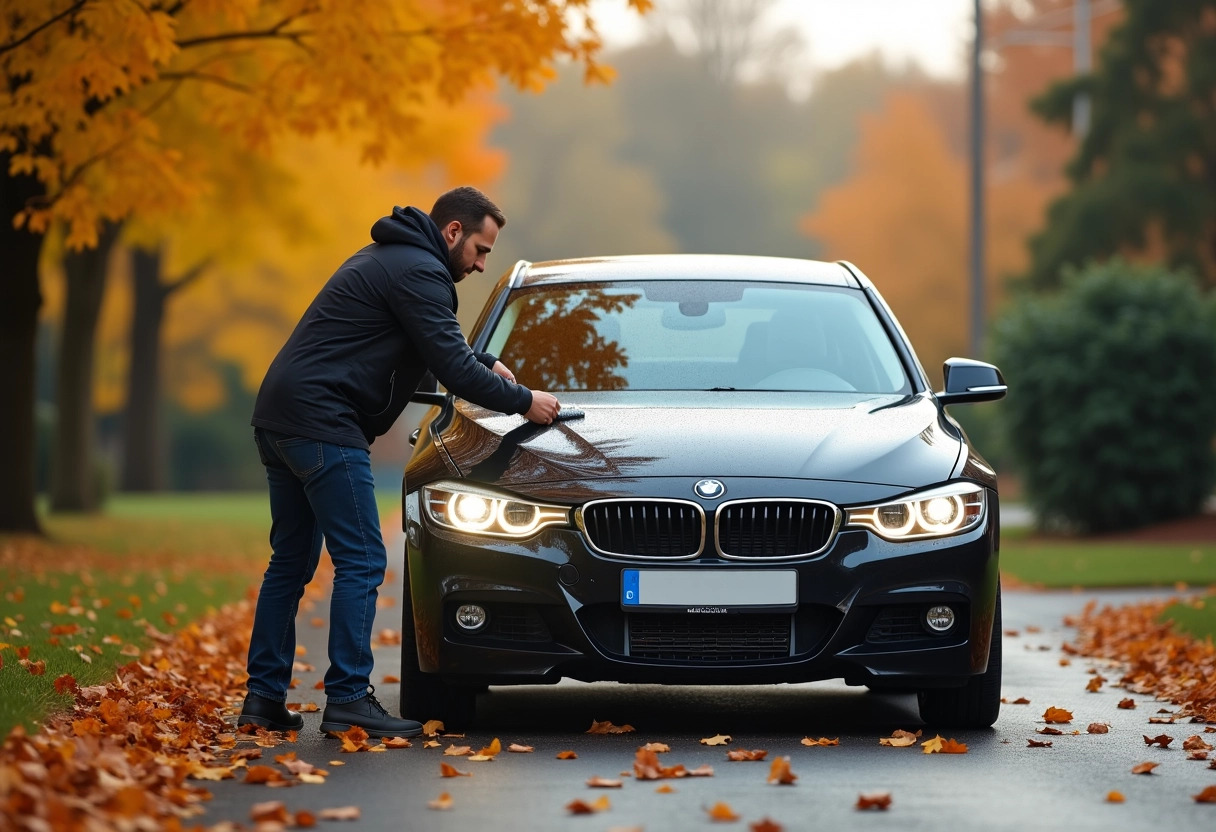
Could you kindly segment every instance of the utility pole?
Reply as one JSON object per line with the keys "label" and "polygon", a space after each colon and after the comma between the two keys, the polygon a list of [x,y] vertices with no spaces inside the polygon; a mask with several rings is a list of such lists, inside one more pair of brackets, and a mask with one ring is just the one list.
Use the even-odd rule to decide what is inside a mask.
{"label": "utility pole", "polygon": [[[1090,35],[1091,29],[1091,13],[1090,0],[1074,0],[1073,53],[1075,71],[1078,76],[1088,74],[1092,68]],[[1088,93],[1082,92],[1076,95],[1073,102],[1073,116],[1072,125],[1074,134],[1079,140],[1084,138],[1088,133],[1091,117],[1091,101]]]}
{"label": "utility pole", "polygon": [[974,12],[974,34],[971,67],[970,149],[971,160],[970,266],[971,301],[970,340],[970,354],[978,359],[981,355],[984,338],[985,318],[985,216],[984,193],[984,155],[985,137],[982,57],[983,43],[983,17],[981,0],[973,0]]}

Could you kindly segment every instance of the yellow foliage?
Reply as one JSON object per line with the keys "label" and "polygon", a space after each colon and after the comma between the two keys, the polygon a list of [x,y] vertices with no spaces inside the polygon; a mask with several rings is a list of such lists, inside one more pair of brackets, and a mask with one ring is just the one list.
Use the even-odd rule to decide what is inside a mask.
{"label": "yellow foliage", "polygon": [[[595,58],[602,45],[589,16],[587,0],[532,0],[522,4],[495,0],[351,0],[317,3],[307,0],[203,0],[149,8],[136,0],[7,0],[0,21],[0,71],[22,83],[0,89],[0,145],[13,151],[9,172],[34,172],[45,186],[46,196],[22,211],[15,221],[41,232],[57,219],[67,223],[69,247],[94,246],[99,220],[173,213],[200,198],[209,180],[207,137],[270,156],[285,136],[327,133],[358,143],[364,162],[412,155],[412,142],[426,133],[436,101],[453,104],[503,78],[520,87],[533,87],[553,77],[555,61],[565,58],[584,64],[589,78],[607,77]],[[206,128],[200,134],[168,135],[165,128],[181,115],[181,102],[187,102],[192,123]],[[628,0],[631,7],[645,12],[650,0]]]}

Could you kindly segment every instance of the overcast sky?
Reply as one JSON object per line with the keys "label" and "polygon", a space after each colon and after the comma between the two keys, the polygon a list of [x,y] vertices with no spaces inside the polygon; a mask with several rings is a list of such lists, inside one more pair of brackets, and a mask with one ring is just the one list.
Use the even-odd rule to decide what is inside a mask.
{"label": "overcast sky", "polygon": [[[808,45],[808,60],[818,70],[832,69],[877,49],[892,63],[901,64],[910,58],[932,75],[963,77],[970,43],[972,0],[780,0],[771,17],[774,24],[795,24]],[[641,36],[644,27],[638,16],[627,10],[625,0],[595,0],[593,7],[602,33],[610,46],[628,45]],[[656,7],[661,7],[666,0],[656,0]]]}

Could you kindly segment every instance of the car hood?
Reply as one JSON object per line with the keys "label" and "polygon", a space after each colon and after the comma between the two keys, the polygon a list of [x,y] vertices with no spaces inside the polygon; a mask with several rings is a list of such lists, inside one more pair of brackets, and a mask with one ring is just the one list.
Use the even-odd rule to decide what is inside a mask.
{"label": "car hood", "polygon": [[516,415],[503,415],[457,399],[454,414],[440,436],[444,448],[463,477],[506,487],[548,482],[657,477],[740,477],[795,478],[868,483],[911,488],[947,480],[962,452],[962,439],[930,396],[784,393],[693,393],[685,394],[630,392],[563,396],[563,407],[583,409],[585,416],[540,427]]}

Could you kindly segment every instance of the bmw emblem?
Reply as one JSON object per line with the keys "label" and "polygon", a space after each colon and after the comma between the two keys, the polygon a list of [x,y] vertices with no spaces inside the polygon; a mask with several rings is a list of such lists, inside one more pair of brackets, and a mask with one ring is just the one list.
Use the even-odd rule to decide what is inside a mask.
{"label": "bmw emblem", "polygon": [[714,499],[720,497],[725,493],[726,489],[725,485],[720,481],[713,479],[704,479],[697,482],[694,486],[694,492],[699,496],[706,499]]}

